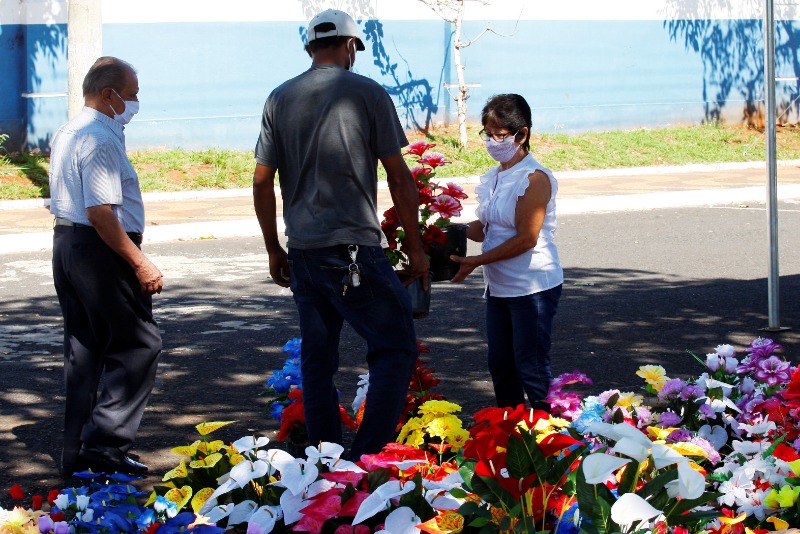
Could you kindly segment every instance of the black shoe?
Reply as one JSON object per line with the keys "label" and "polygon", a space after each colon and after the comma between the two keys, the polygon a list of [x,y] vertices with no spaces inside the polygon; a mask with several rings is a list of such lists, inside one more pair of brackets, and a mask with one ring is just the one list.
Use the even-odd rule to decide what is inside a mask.
{"label": "black shoe", "polygon": [[80,459],[80,463],[96,472],[102,472],[109,473],[118,472],[133,475],[144,475],[148,473],[148,467],[127,455],[117,448],[113,447],[93,446],[88,446],[84,445],[79,454]]}

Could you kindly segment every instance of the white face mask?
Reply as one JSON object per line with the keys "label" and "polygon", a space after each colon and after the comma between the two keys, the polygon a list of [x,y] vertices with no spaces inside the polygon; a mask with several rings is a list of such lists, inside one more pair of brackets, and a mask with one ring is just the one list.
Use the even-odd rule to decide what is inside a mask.
{"label": "white face mask", "polygon": [[[348,44],[348,70],[352,72],[353,70],[356,51],[355,42],[354,38],[353,40],[349,41]],[[352,50],[352,55],[350,55],[350,43],[354,44],[353,45]]]}
{"label": "white face mask", "polygon": [[123,126],[128,124],[132,118],[139,110],[139,101],[125,101],[112,87],[112,91],[122,100],[125,106],[122,114],[117,114],[117,113],[113,106],[110,106],[114,115],[114,119]]}
{"label": "white face mask", "polygon": [[486,141],[486,150],[491,157],[500,163],[505,163],[511,160],[517,152],[519,147],[514,142],[516,136],[510,135],[501,141],[496,141],[492,138]]}

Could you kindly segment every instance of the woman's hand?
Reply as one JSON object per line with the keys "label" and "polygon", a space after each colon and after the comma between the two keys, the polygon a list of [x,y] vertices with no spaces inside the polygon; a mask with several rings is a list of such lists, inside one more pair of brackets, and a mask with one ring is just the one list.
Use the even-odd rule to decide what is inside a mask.
{"label": "woman's hand", "polygon": [[477,256],[460,257],[462,256],[451,255],[450,260],[460,264],[459,270],[456,274],[450,281],[454,283],[461,282],[479,266],[482,264]]}

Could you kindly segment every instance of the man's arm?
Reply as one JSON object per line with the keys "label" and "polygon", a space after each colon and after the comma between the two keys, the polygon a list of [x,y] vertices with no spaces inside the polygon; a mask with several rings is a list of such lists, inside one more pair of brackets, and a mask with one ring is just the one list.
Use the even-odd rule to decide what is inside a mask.
{"label": "man's arm", "polygon": [[423,249],[422,240],[419,228],[419,192],[412,175],[400,152],[392,156],[382,158],[381,162],[387,173],[387,181],[391,196],[406,237],[406,246],[410,264],[407,272],[411,276],[410,281],[421,277],[423,289],[428,289],[429,281],[428,277],[429,265],[429,260]]}
{"label": "man's arm", "polygon": [[264,240],[269,259],[270,274],[276,284],[283,287],[290,287],[290,273],[287,254],[279,242],[276,219],[277,215],[276,199],[274,188],[274,181],[277,169],[256,163],[253,180],[253,189],[254,207]]}
{"label": "man's arm", "polygon": [[128,263],[132,266],[139,282],[142,292],[150,295],[161,292],[163,287],[163,276],[160,271],[131,240],[125,232],[114,213],[110,204],[104,204],[90,207],[86,209],[88,219],[103,241]]}

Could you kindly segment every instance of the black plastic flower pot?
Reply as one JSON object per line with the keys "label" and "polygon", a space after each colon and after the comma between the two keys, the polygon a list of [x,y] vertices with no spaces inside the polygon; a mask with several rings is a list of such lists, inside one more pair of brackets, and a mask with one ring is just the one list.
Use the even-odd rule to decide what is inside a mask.
{"label": "black plastic flower pot", "polygon": [[434,282],[448,280],[452,279],[459,270],[460,264],[450,260],[450,255],[466,256],[467,248],[467,225],[452,223],[441,229],[447,237],[447,243],[442,245],[435,245],[431,247],[430,254],[430,268]]}

